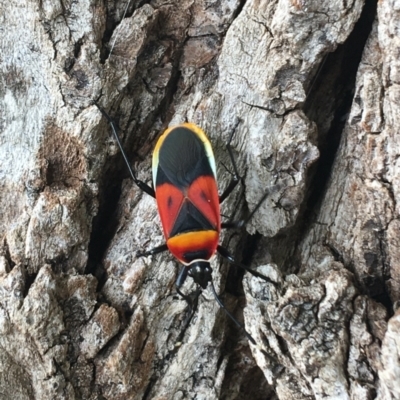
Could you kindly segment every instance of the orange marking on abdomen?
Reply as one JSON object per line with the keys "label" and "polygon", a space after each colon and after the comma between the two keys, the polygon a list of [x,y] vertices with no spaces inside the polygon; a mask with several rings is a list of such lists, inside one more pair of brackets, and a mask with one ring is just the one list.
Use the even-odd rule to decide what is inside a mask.
{"label": "orange marking on abdomen", "polygon": [[184,264],[189,264],[192,260],[186,257],[187,255],[199,253],[203,255],[194,259],[209,260],[215,253],[218,245],[219,237],[219,232],[212,230],[208,230],[206,231],[201,231],[189,232],[172,237],[167,240],[167,245],[171,253],[180,261]]}

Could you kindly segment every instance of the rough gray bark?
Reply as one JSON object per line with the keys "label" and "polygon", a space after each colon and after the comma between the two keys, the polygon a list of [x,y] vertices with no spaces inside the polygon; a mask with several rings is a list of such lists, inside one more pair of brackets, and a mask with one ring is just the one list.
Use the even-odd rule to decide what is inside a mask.
{"label": "rough gray bark", "polygon": [[[399,127],[399,0],[374,1],[261,0],[140,2],[132,0],[124,17],[125,2],[91,0],[77,1],[1,1],[0,102],[0,398],[5,399],[334,399],[400,399],[400,255],[399,230],[400,160]],[[224,301],[258,342],[254,347],[227,319],[208,290],[204,290],[192,321],[184,331],[187,304],[176,296],[174,284],[179,267],[169,254],[137,259],[136,252],[163,243],[155,202],[132,184],[105,119],[91,102],[95,98],[118,123],[126,150],[142,180],[151,181],[151,151],[158,136],[166,127],[186,120],[199,124],[212,139],[222,189],[231,177],[221,163],[230,164],[224,147],[232,129],[236,129],[233,145],[244,184],[223,204],[222,214],[236,218],[251,210],[268,187],[276,187],[244,231],[223,233],[221,242],[241,259],[271,278],[269,283],[246,273],[241,287],[241,273],[217,258],[212,261],[214,282]],[[188,293],[195,288],[189,279],[183,290]]]}

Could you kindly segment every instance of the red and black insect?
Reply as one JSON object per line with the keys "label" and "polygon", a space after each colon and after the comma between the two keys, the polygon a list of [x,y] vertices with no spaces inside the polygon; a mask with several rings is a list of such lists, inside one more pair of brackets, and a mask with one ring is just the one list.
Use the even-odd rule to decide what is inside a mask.
{"label": "red and black insect", "polygon": [[244,269],[268,281],[266,277],[236,261],[229,251],[218,244],[221,228],[238,228],[244,226],[263,202],[270,191],[266,193],[246,220],[221,223],[220,205],[237,185],[240,179],[230,145],[234,130],[227,144],[227,148],[233,167],[232,179],[223,193],[219,197],[218,192],[215,161],[211,144],[202,129],[191,123],[186,123],[167,129],[159,139],[154,149],[152,166],[153,180],[153,188],[138,179],[126,156],[118,136],[116,128],[108,114],[95,103],[111,125],[114,135],[135,184],[145,192],[156,199],[166,243],[160,246],[138,254],[138,256],[149,256],[169,250],[183,265],[176,281],[177,292],[192,306],[193,300],[182,292],[181,288],[187,277],[191,276],[196,284],[205,289],[209,284],[218,303],[238,326],[242,328],[251,342],[255,344],[254,340],[244,328],[226,309],[217,294],[213,284],[210,260],[217,252],[231,263]]}

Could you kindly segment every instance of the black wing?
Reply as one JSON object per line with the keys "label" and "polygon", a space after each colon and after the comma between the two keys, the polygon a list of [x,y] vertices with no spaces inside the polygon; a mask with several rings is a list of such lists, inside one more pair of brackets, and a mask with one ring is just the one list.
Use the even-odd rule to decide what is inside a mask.
{"label": "black wing", "polygon": [[171,183],[182,190],[190,186],[193,181],[200,176],[214,176],[206,150],[205,145],[201,139],[192,131],[185,127],[177,127],[171,131],[165,139],[159,151],[159,162],[157,172],[156,186],[166,183]]}

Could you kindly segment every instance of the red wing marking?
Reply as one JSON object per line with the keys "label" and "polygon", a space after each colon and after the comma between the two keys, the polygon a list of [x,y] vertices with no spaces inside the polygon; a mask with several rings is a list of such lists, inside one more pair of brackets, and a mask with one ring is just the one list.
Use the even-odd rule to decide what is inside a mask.
{"label": "red wing marking", "polygon": [[156,199],[159,213],[164,233],[164,235],[168,240],[169,235],[172,230],[178,214],[184,200],[184,196],[182,192],[177,188],[171,184],[165,183],[156,187]]}
{"label": "red wing marking", "polygon": [[220,209],[218,191],[215,178],[211,176],[200,176],[191,184],[188,190],[188,198],[195,206],[208,220],[215,228],[219,233],[220,229]]}

